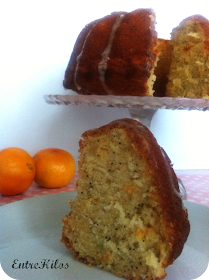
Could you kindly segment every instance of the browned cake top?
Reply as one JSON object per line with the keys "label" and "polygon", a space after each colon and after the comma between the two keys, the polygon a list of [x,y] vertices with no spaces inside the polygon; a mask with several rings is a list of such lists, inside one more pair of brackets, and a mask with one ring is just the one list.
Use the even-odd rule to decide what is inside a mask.
{"label": "browned cake top", "polygon": [[149,89],[147,83],[156,60],[157,54],[154,48],[157,43],[157,35],[154,29],[155,25],[155,16],[153,10],[143,9],[139,9],[130,13],[122,12],[116,12],[101,19],[95,21],[87,25],[80,34],[77,40],[67,68],[65,74],[65,78],[63,83],[65,88],[71,89],[79,93],[86,94],[96,94],[103,95],[107,94],[128,95],[148,95]]}
{"label": "browned cake top", "polygon": [[[179,190],[178,181],[171,164],[170,160],[165,152],[158,144],[151,132],[142,124],[132,119],[123,119],[115,121],[98,129],[88,131],[83,134],[84,139],[85,138],[107,133],[114,128],[122,128],[130,139],[133,144],[135,151],[147,159],[147,167],[152,175],[158,190],[157,195],[161,203],[162,210],[164,214],[164,220],[167,225],[169,238],[172,245],[173,252],[168,263],[172,264],[174,260],[178,257],[182,249],[182,244],[184,244],[188,236],[190,228],[186,209],[183,206]],[[82,149],[82,142],[80,140],[80,148]]]}

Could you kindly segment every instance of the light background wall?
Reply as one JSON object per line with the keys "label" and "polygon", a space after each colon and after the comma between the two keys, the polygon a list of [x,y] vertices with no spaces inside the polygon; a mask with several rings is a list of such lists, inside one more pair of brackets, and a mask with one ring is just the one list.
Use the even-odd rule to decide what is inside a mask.
{"label": "light background wall", "polygon": [[[43,96],[47,94],[67,94],[62,85],[64,73],[66,67],[76,39],[82,28],[91,21],[106,15],[114,11],[131,11],[137,8],[153,8],[156,14],[158,37],[169,39],[172,28],[178,25],[185,17],[199,13],[209,18],[209,10],[207,6],[207,1],[137,1],[131,0],[127,1],[71,0],[44,0],[40,1],[30,0],[3,0],[0,4],[0,149],[11,146],[17,146],[27,150],[32,156],[41,149],[51,147],[57,147],[69,151],[78,161],[78,142],[83,132],[89,129],[103,125],[113,120],[125,117],[130,117],[128,109],[90,107],[86,106],[70,106],[49,105],[45,102]],[[175,169],[201,169],[209,168],[209,133],[208,129],[209,117],[209,112],[158,110],[153,119],[151,129],[159,144],[165,149],[172,161]]]}

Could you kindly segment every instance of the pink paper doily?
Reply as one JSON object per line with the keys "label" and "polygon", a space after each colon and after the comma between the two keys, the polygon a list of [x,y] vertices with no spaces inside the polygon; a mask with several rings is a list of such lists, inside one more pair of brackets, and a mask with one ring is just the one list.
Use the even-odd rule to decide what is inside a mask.
{"label": "pink paper doily", "polygon": [[22,193],[17,195],[11,196],[1,195],[0,193],[0,206],[5,205],[9,203],[15,202],[21,200],[28,198],[45,195],[56,193],[60,193],[64,192],[75,191],[75,185],[76,181],[80,175],[76,173],[73,179],[67,186],[60,188],[56,188],[52,189],[44,188],[39,186],[35,183],[33,181],[33,183],[29,188],[29,189]]}
{"label": "pink paper doily", "polygon": [[193,202],[209,206],[209,170],[177,170],[175,171],[177,175],[182,181],[186,190],[187,194],[187,200]]}

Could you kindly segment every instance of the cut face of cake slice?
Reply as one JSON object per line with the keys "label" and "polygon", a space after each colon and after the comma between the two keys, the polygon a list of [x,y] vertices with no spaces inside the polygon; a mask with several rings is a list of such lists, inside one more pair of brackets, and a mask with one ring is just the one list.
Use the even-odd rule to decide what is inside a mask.
{"label": "cut face of cake slice", "polygon": [[83,140],[80,140],[80,151],[79,172],[81,176],[77,182],[77,198],[71,202],[72,213],[62,219],[64,224],[62,241],[71,250],[78,260],[90,265],[94,265],[109,271],[118,276],[127,279],[161,279],[166,276],[165,268],[172,263],[180,254],[188,236],[190,227],[186,210],[183,206],[179,191],[177,179],[166,154],[159,146],[150,131],[139,122],[129,119],[122,119],[97,129],[89,131],[83,134]]}
{"label": "cut face of cake slice", "polygon": [[194,15],[183,20],[172,32],[173,49],[171,66],[170,69],[166,91],[166,96],[175,97],[202,98],[209,98],[209,28],[209,21],[201,15]]}
{"label": "cut face of cake slice", "polygon": [[168,82],[168,76],[170,68],[172,56],[173,48],[173,44],[172,40],[170,40],[158,39],[156,49],[158,49],[160,53],[158,57],[159,59],[155,68],[154,73],[156,77],[156,80],[153,86],[154,92],[154,96],[159,97],[164,97],[166,92],[166,86]]}

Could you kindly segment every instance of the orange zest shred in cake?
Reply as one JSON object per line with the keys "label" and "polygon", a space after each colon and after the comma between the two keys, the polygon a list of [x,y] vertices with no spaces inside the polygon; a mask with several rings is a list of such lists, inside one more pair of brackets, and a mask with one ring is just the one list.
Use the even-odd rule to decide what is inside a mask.
{"label": "orange zest shred in cake", "polygon": [[155,15],[152,9],[139,9],[129,13],[125,12],[115,12],[101,19],[96,20],[87,25],[81,32],[77,39],[68,65],[65,74],[63,84],[65,88],[70,89],[80,94],[91,95],[89,94],[104,95],[119,95],[148,96],[153,96],[153,84],[155,80],[154,69],[156,66],[159,53],[156,48],[157,42],[157,34],[155,30]]}
{"label": "orange zest shred in cake", "polygon": [[195,15],[187,18],[182,21],[172,32],[173,49],[172,58],[167,87],[166,92],[166,96],[171,97],[203,98],[209,98],[209,21],[201,15]]}
{"label": "orange zest shred in cake", "polygon": [[97,129],[88,131],[83,134],[83,140],[80,140],[80,151],[79,172],[81,176],[76,183],[77,195],[75,201],[71,201],[71,213],[63,218],[64,227],[61,241],[70,249],[77,259],[91,266],[95,266],[111,272],[119,277],[135,280],[158,280],[166,277],[165,268],[173,263],[176,258],[180,255],[189,234],[190,228],[187,212],[182,203],[177,179],[167,155],[160,147],[149,130],[139,122],[129,119],[122,119],[111,123]]}

